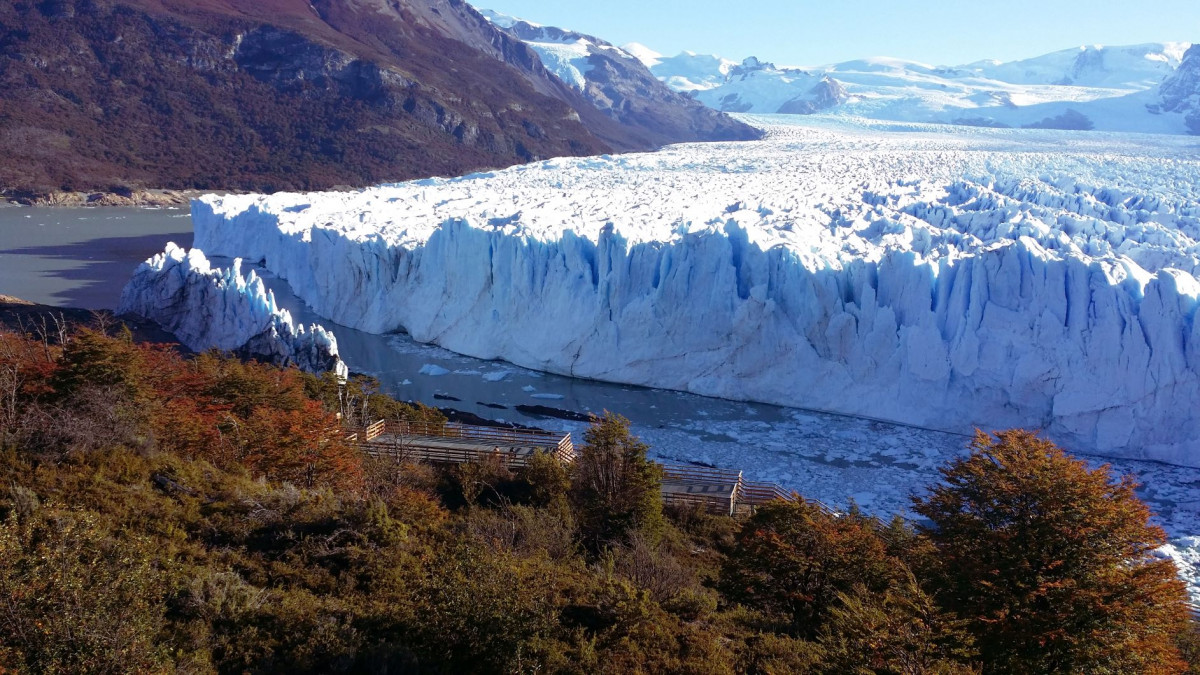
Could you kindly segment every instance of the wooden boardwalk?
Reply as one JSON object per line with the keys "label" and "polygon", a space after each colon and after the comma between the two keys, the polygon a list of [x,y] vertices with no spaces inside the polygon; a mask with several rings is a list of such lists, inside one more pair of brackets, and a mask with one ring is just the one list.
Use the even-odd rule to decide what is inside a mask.
{"label": "wooden boardwalk", "polygon": [[452,423],[436,424],[413,422],[387,422],[381,421],[347,437],[370,455],[378,457],[389,457],[397,460],[443,464],[459,464],[496,458],[505,466],[511,468],[523,468],[534,454],[541,452],[552,454],[561,462],[568,463],[574,460],[575,453],[570,434],[565,435],[542,431],[472,426]]}
{"label": "wooden boardwalk", "polygon": [[[381,421],[348,435],[347,440],[357,445],[370,456],[389,458],[399,462],[419,462],[450,465],[491,460],[511,469],[523,469],[534,454],[541,452],[550,454],[564,464],[573,462],[576,455],[570,434],[558,434],[546,431],[474,426],[454,423],[440,424]],[[698,505],[712,513],[731,515],[752,511],[756,507],[776,499],[790,500],[799,498],[776,484],[747,482],[741,472],[693,465],[662,464],[662,497],[665,504]]]}

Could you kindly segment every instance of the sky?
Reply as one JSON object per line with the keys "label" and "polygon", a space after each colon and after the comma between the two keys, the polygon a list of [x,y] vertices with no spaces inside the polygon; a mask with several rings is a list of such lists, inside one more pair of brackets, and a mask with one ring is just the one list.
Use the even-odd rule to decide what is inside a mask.
{"label": "sky", "polygon": [[739,60],[752,55],[780,65],[819,65],[875,56],[889,56],[938,65],[958,65],[984,59],[1015,60],[1088,44],[1121,45],[1154,42],[1200,42],[1200,0],[992,0],[985,2],[955,0],[471,0],[474,4],[538,23],[563,27],[594,35],[619,45],[637,41],[669,56],[687,50]]}

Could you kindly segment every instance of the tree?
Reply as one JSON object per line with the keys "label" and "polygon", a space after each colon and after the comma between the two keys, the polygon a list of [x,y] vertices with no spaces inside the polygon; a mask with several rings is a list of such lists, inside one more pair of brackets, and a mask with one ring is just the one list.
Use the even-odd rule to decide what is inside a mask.
{"label": "tree", "polygon": [[59,396],[65,398],[79,390],[90,387],[111,388],[132,400],[140,393],[138,383],[141,365],[141,351],[128,339],[117,339],[89,329],[81,329],[66,343],[59,361],[59,367],[50,382]]}
{"label": "tree", "polygon": [[563,463],[551,453],[539,451],[530,457],[521,474],[521,479],[528,502],[533,506],[541,508],[550,508],[556,512],[567,512],[567,499],[571,486],[570,475]]}
{"label": "tree", "polygon": [[778,500],[762,506],[744,525],[722,571],[721,585],[728,597],[764,614],[773,626],[792,636],[810,639],[816,636],[841,594],[850,592],[859,586],[872,593],[882,593],[895,580],[899,563],[888,556],[874,520],[856,513],[837,516],[803,500],[789,501]]}
{"label": "tree", "polygon": [[1155,558],[1151,553],[1166,541],[1163,530],[1148,523],[1149,509],[1135,497],[1135,482],[1128,475],[1114,482],[1108,465],[1092,470],[1051,443],[1025,430],[976,435],[970,456],[941,469],[943,480],[926,497],[914,499],[915,510],[931,522],[924,530],[937,549],[939,564],[939,600],[969,622],[988,672],[1173,672],[1183,667],[1173,641],[1186,624],[1185,593],[1172,562]]}
{"label": "tree", "polygon": [[663,526],[661,491],[661,469],[646,458],[648,447],[629,432],[630,420],[607,412],[604,417],[595,419],[585,435],[585,444],[572,468],[572,500],[585,546],[595,554],[611,543],[625,540],[631,533],[638,531],[652,538],[657,537]]}

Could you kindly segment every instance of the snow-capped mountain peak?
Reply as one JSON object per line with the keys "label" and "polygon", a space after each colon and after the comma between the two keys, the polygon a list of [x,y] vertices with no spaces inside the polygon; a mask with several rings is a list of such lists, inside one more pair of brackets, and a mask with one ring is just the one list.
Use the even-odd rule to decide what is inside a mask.
{"label": "snow-capped mountain peak", "polygon": [[1155,43],[1127,46],[1085,45],[1032,58],[1008,62],[989,60],[957,67],[952,70],[967,71],[989,79],[1012,84],[1072,86],[1120,89],[1147,89],[1158,85],[1178,67],[1188,45],[1184,43]]}
{"label": "snow-capped mountain peak", "polygon": [[621,47],[624,51],[640,61],[648,68],[652,68],[660,63],[663,59],[664,55],[640,43],[632,42]]}
{"label": "snow-capped mountain peak", "polygon": [[1164,82],[1159,90],[1160,102],[1149,107],[1152,112],[1176,113],[1184,116],[1185,125],[1190,133],[1200,135],[1200,45],[1193,45],[1186,51],[1176,72]]}
{"label": "snow-capped mountain peak", "polygon": [[503,29],[511,28],[519,23],[523,23],[533,27],[541,28],[541,24],[539,24],[516,17],[491,10],[482,8],[477,10],[482,15],[491,23],[497,27]]}

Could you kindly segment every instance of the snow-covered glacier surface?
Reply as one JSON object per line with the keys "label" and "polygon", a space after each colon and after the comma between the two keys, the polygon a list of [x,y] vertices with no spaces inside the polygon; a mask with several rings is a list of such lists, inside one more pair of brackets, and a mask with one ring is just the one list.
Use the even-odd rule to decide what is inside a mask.
{"label": "snow-covered glacier surface", "polygon": [[318,324],[296,326],[288,310],[278,307],[273,294],[252,269],[247,276],[241,273],[241,259],[235,259],[229,268],[214,268],[200,249],[185,250],[169,242],[165,251],[142,263],[135,271],[122,293],[118,314],[133,314],[152,320],[175,335],[184,344],[197,352],[212,348],[242,353],[280,365],[293,365],[310,372],[336,371],[344,379],[348,367],[340,360],[335,336]]}
{"label": "snow-covered glacier surface", "polygon": [[657,153],[549,161],[492,173],[418,181],[352,193],[206,197],[192,204],[197,246],[212,254],[262,261],[323,317],[371,332],[403,331],[456,352],[562,374],[858,415],[955,432],[1013,426],[1037,427],[1074,450],[1200,466],[1200,329],[1194,322],[1200,288],[1200,147],[1193,138],[970,128],[823,119],[754,118],[770,132],[761,142],[673,146]]}

